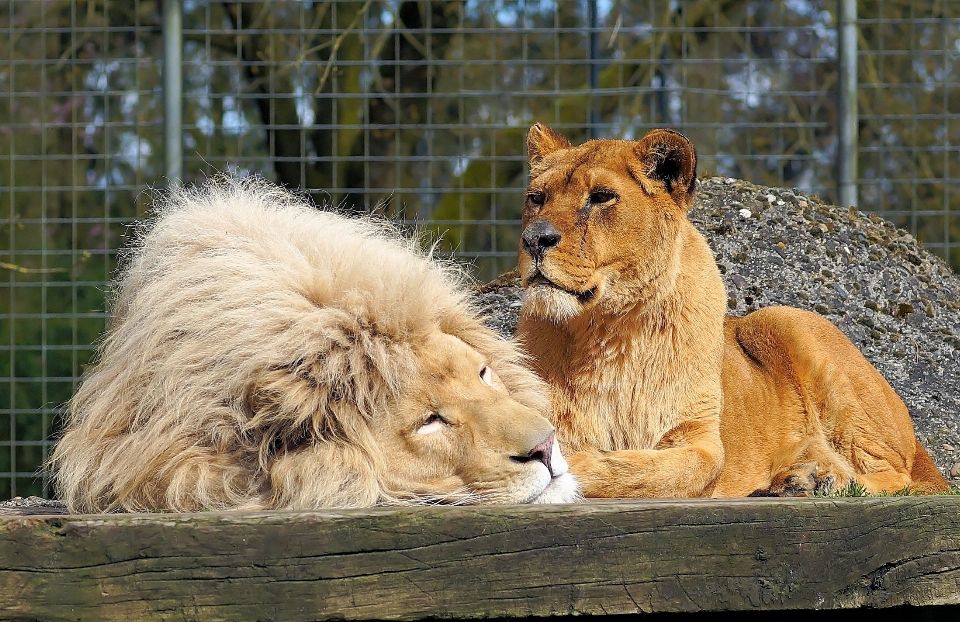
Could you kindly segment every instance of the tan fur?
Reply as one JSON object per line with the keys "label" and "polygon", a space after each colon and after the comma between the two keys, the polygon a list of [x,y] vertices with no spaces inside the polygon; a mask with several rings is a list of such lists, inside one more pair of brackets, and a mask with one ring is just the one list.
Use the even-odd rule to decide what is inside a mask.
{"label": "tan fur", "polygon": [[657,129],[638,141],[595,140],[576,147],[539,123],[528,134],[531,178],[524,209],[519,261],[525,291],[517,335],[533,357],[534,367],[554,389],[553,416],[560,440],[587,497],[805,495],[843,485],[854,478],[872,492],[910,487],[919,490],[946,490],[947,484],[916,439],[907,409],[886,382],[837,328],[815,314],[783,307],[763,309],[743,318],[725,318],[726,293],[708,245],[686,217],[695,193],[696,154],[690,141],[675,132]]}
{"label": "tan fur", "polygon": [[387,503],[506,503],[573,500],[576,488],[558,451],[546,462],[553,428],[540,414],[547,406],[543,384],[526,368],[516,349],[483,326],[466,298],[458,270],[430,259],[386,224],[319,211],[267,182],[223,178],[203,189],[176,191],[142,232],[119,278],[114,320],[99,349],[99,358],[70,402],[67,428],[52,457],[59,489],[71,512],[98,512],[115,510],[356,507]]}

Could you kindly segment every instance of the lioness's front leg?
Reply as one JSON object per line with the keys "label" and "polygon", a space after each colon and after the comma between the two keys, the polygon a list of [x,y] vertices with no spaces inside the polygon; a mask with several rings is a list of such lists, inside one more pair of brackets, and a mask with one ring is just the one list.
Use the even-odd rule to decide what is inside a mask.
{"label": "lioness's front leg", "polygon": [[717,422],[686,422],[677,428],[683,428],[682,440],[674,444],[674,431],[666,435],[659,446],[666,449],[602,451],[593,449],[579,452],[568,458],[570,468],[579,481],[586,497],[622,498],[627,497],[697,497],[710,495],[723,463],[723,451]]}

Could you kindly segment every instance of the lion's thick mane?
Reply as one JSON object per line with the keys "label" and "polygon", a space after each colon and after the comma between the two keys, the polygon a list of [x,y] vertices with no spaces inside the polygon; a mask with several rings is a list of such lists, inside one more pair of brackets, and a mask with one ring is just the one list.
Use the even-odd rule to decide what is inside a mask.
{"label": "lion's thick mane", "polygon": [[457,337],[488,357],[515,400],[542,413],[547,407],[541,382],[521,364],[519,352],[482,325],[462,288],[463,276],[455,267],[435,261],[390,225],[374,219],[354,219],[314,208],[301,199],[261,180],[221,178],[201,189],[177,189],[160,204],[154,218],[141,226],[117,282],[112,323],[99,347],[97,360],[69,404],[67,430],[52,457],[59,488],[71,511],[178,509],[353,507],[410,500],[382,486],[383,460],[370,428],[416,366],[415,343],[438,328]]}

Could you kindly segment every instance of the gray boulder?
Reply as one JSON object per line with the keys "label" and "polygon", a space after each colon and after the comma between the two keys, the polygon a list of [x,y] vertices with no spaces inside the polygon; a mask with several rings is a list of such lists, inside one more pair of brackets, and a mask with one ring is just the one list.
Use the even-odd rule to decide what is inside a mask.
{"label": "gray boulder", "polygon": [[[769,305],[787,305],[814,311],[831,320],[858,346],[868,360],[876,366],[908,406],[920,441],[928,448],[938,467],[954,483],[960,482],[960,279],[940,258],[921,247],[911,235],[874,215],[830,205],[794,190],[762,187],[738,180],[714,177],[700,181],[691,221],[707,237],[728,290],[728,312],[738,316]],[[519,310],[521,289],[514,273],[478,288],[479,302],[489,318],[490,325],[504,335],[513,335]]]}

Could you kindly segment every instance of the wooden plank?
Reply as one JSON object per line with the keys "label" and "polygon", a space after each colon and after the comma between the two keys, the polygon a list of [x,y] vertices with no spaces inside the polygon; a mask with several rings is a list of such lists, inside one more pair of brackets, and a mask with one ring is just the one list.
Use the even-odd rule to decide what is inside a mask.
{"label": "wooden plank", "polygon": [[952,496],[885,498],[616,501],[563,506],[390,508],[302,513],[226,513],[0,517],[0,613],[9,618],[135,620],[277,620],[465,618],[649,612],[844,608],[960,604],[960,498]]}

